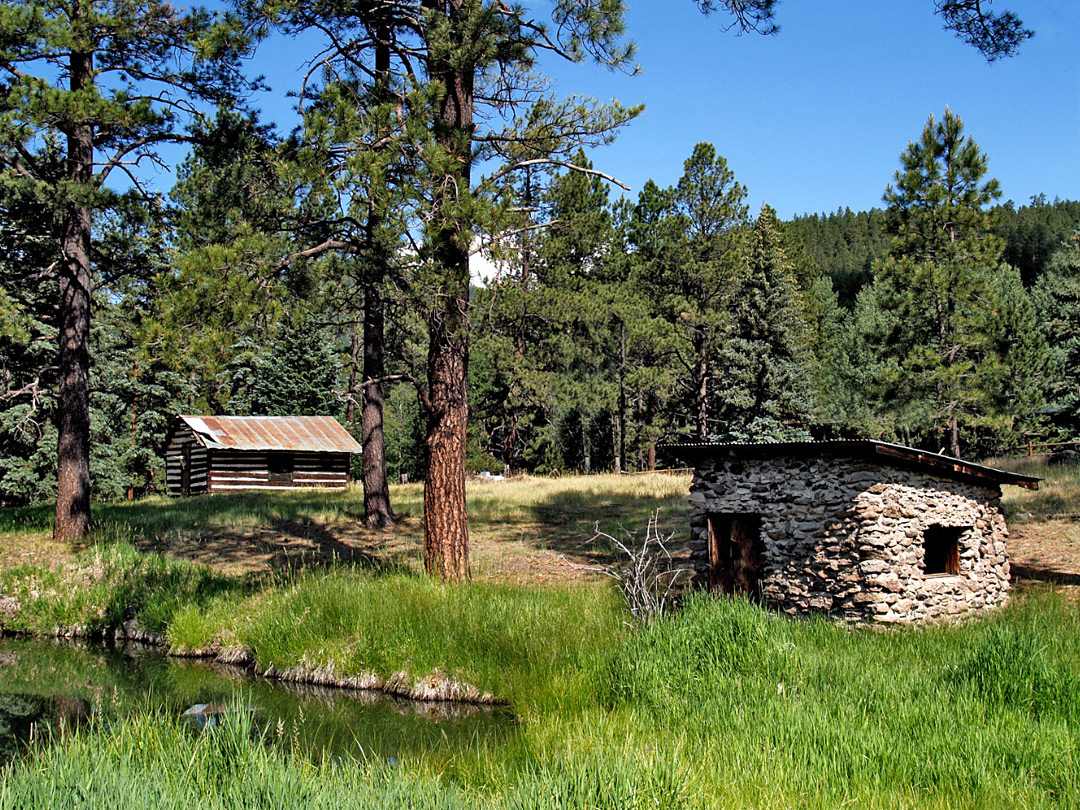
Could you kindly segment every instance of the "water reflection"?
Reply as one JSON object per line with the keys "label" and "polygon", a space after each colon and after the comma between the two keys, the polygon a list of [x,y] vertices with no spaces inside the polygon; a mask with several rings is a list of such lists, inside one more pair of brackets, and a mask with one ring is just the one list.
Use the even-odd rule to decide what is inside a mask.
{"label": "water reflection", "polygon": [[9,759],[35,735],[42,735],[46,729],[73,728],[96,716],[104,720],[153,705],[203,727],[225,712],[248,706],[265,738],[288,749],[297,748],[313,756],[397,759],[402,756],[502,739],[514,731],[514,719],[507,708],[451,703],[410,701],[376,693],[267,681],[252,677],[248,671],[234,666],[168,657],[136,644],[113,649],[92,645],[48,640],[0,639],[0,763]]}

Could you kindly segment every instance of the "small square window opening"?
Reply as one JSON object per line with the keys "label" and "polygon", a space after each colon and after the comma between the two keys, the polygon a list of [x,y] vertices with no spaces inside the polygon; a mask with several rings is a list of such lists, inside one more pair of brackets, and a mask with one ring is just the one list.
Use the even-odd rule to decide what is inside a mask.
{"label": "small square window opening", "polygon": [[959,563],[960,557],[960,540],[967,528],[936,525],[930,525],[923,533],[924,547],[923,569],[925,575],[958,575],[960,571]]}

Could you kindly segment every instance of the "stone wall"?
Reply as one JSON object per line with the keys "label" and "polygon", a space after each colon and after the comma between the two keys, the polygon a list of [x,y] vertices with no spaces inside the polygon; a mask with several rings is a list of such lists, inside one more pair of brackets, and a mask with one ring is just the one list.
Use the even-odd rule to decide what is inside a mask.
{"label": "stone wall", "polygon": [[[728,513],[760,515],[763,558],[762,589],[766,602],[790,614],[824,612],[854,623],[914,622],[979,612],[1004,604],[1008,596],[1009,566],[1006,548],[1007,528],[999,509],[1000,487],[972,485],[852,458],[788,458],[758,459],[721,459],[698,466],[691,489],[691,553],[699,585],[707,582],[709,567],[709,515]],[[931,526],[960,527],[958,573],[928,575],[923,572],[924,532]]]}

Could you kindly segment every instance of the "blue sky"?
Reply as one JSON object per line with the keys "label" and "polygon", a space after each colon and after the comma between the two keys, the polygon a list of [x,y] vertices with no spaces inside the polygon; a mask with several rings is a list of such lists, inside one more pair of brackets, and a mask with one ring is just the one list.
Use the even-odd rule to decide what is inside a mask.
{"label": "blue sky", "polygon": [[[782,216],[877,206],[908,142],[918,137],[931,112],[940,117],[947,105],[962,117],[967,131],[990,157],[990,172],[1002,182],[1003,197],[1025,205],[1033,194],[1080,199],[1080,3],[1075,0],[997,0],[994,9],[1013,9],[1036,34],[1016,57],[991,64],[943,29],[932,0],[793,0],[779,5],[780,34],[770,37],[723,32],[723,17],[703,17],[691,0],[631,0],[628,32],[638,47],[639,76],[624,76],[589,65],[566,65],[552,58],[543,64],[562,94],[581,93],[647,107],[613,144],[590,154],[595,165],[631,186],[633,196],[650,177],[663,187],[675,183],[696,142],[711,141],[747,189],[752,210],[767,202]],[[255,61],[275,90],[275,101],[264,104],[264,119],[291,126],[282,92],[296,83],[292,55],[301,56],[302,44],[274,42]]]}

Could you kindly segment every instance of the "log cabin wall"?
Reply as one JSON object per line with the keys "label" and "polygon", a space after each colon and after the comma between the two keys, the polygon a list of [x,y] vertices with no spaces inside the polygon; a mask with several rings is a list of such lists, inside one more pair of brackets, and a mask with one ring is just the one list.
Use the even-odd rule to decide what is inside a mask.
{"label": "log cabin wall", "polygon": [[208,491],[223,493],[250,490],[295,490],[315,487],[332,488],[346,487],[349,479],[349,453],[313,453],[282,451],[246,451],[212,450],[210,454],[209,485]]}
{"label": "log cabin wall", "polygon": [[168,495],[175,496],[205,494],[208,490],[208,451],[198,443],[191,431],[180,431],[173,434],[166,448],[166,483]]}

